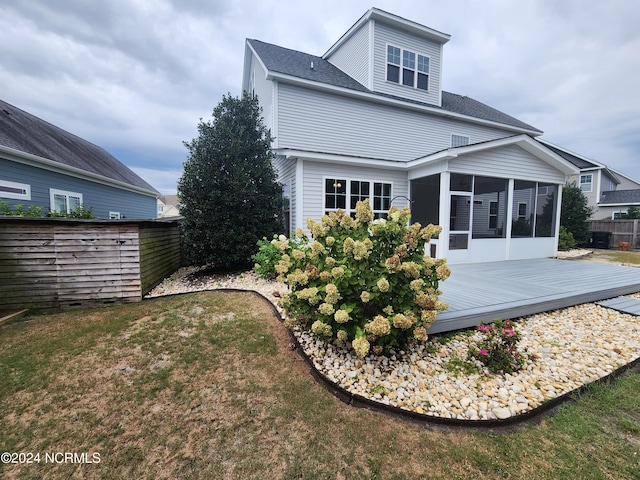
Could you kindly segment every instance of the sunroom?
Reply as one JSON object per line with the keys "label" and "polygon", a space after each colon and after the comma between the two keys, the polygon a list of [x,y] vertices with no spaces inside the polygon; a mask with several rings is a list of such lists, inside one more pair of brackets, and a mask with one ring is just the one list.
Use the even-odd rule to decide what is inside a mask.
{"label": "sunroom", "polygon": [[451,264],[552,257],[557,253],[562,188],[568,175],[578,173],[574,166],[526,134],[488,142],[450,149],[410,162],[408,172],[412,219],[423,224],[434,223],[444,228],[439,238],[431,240],[430,255],[437,257],[446,257]]}

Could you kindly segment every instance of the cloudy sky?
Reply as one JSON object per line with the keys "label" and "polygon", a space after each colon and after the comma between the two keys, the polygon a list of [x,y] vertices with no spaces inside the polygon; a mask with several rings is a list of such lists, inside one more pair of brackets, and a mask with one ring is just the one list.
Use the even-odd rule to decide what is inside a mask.
{"label": "cloudy sky", "polygon": [[187,152],[182,142],[194,138],[199,118],[207,119],[224,94],[240,95],[245,38],[253,38],[320,56],[372,6],[452,35],[444,48],[444,90],[472,97],[545,131],[546,139],[640,180],[640,3],[628,0],[379,0],[374,4],[364,0],[329,0],[309,2],[302,0],[77,0],[0,0],[0,98],[108,150],[162,193],[174,194]]}

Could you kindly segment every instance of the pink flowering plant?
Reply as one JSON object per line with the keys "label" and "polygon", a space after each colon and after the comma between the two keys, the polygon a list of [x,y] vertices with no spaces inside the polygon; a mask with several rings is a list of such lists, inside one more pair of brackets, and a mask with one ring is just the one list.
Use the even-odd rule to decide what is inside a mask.
{"label": "pink flowering plant", "polygon": [[482,340],[474,347],[469,347],[468,358],[469,361],[476,361],[482,364],[491,373],[512,373],[522,369],[528,359],[533,359],[536,357],[518,349],[518,344],[521,339],[521,335],[516,329],[515,325],[509,320],[497,320],[492,324],[483,323],[478,326],[478,330],[482,335]]}
{"label": "pink flowering plant", "polygon": [[423,228],[419,223],[409,224],[410,212],[408,208],[400,210],[392,206],[386,218],[374,220],[369,201],[362,201],[357,203],[355,219],[339,210],[322,217],[321,223],[308,218],[307,225],[311,238],[300,228],[296,233],[298,240],[294,242],[284,239],[273,243],[283,254],[275,267],[279,280],[290,286],[290,293],[280,299],[288,314],[287,327],[308,330],[321,339],[334,339],[339,344],[350,344],[360,358],[364,358],[369,352],[380,354],[392,348],[405,348],[427,340],[427,330],[435,320],[437,312],[449,307],[439,300],[439,282],[449,277],[450,271],[444,259],[435,260],[425,255],[425,244],[442,230],[432,224]]}

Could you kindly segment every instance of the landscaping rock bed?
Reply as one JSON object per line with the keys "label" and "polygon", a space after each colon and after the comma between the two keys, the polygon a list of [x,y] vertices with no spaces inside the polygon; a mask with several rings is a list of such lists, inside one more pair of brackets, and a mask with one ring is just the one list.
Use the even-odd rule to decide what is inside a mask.
{"label": "landscaping rock bed", "polygon": [[[527,363],[524,369],[513,374],[497,375],[465,371],[468,347],[481,340],[479,332],[459,332],[419,346],[410,352],[399,351],[387,356],[368,355],[365,359],[358,358],[350,349],[317,340],[306,332],[298,331],[294,333],[302,349],[317,371],[326,379],[351,394],[422,415],[445,419],[490,421],[507,419],[533,410],[548,402],[612,373],[640,358],[640,323],[635,316],[621,313],[593,304],[585,304],[513,320],[522,336],[520,346],[538,358]],[[273,303],[282,316],[282,310],[278,305],[278,296],[287,290],[286,285],[262,279],[253,272],[223,275],[198,275],[199,268],[183,268],[154,289],[147,297],[215,289],[236,289],[256,291]]]}

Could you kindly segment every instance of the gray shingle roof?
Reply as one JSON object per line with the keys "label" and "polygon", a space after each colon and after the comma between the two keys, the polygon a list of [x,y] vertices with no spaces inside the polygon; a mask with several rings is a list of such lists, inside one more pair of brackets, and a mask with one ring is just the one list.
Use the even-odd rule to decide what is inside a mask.
{"label": "gray shingle roof", "polygon": [[87,141],[1,100],[0,101],[0,145],[51,160],[67,166],[73,167],[154,192],[154,188],[105,150]]}
{"label": "gray shingle roof", "polygon": [[579,169],[594,168],[599,166],[584,159],[571,154],[566,151],[548,144],[549,143],[544,143],[544,145],[555,153],[571,163]]}
{"label": "gray shingle roof", "polygon": [[602,192],[600,201],[600,205],[607,204],[625,204],[629,205],[636,204],[640,204],[640,189],[635,189],[631,190],[622,190],[608,191]]}
{"label": "gray shingle roof", "polygon": [[[427,106],[445,111],[518,128],[542,133],[541,131],[517,119],[484,104],[469,97],[442,91],[442,106],[419,102],[400,97],[372,91],[323,58],[256,40],[248,39],[249,43],[269,71],[287,75],[302,79],[390,98],[414,104]],[[310,68],[313,61],[313,69]]]}

